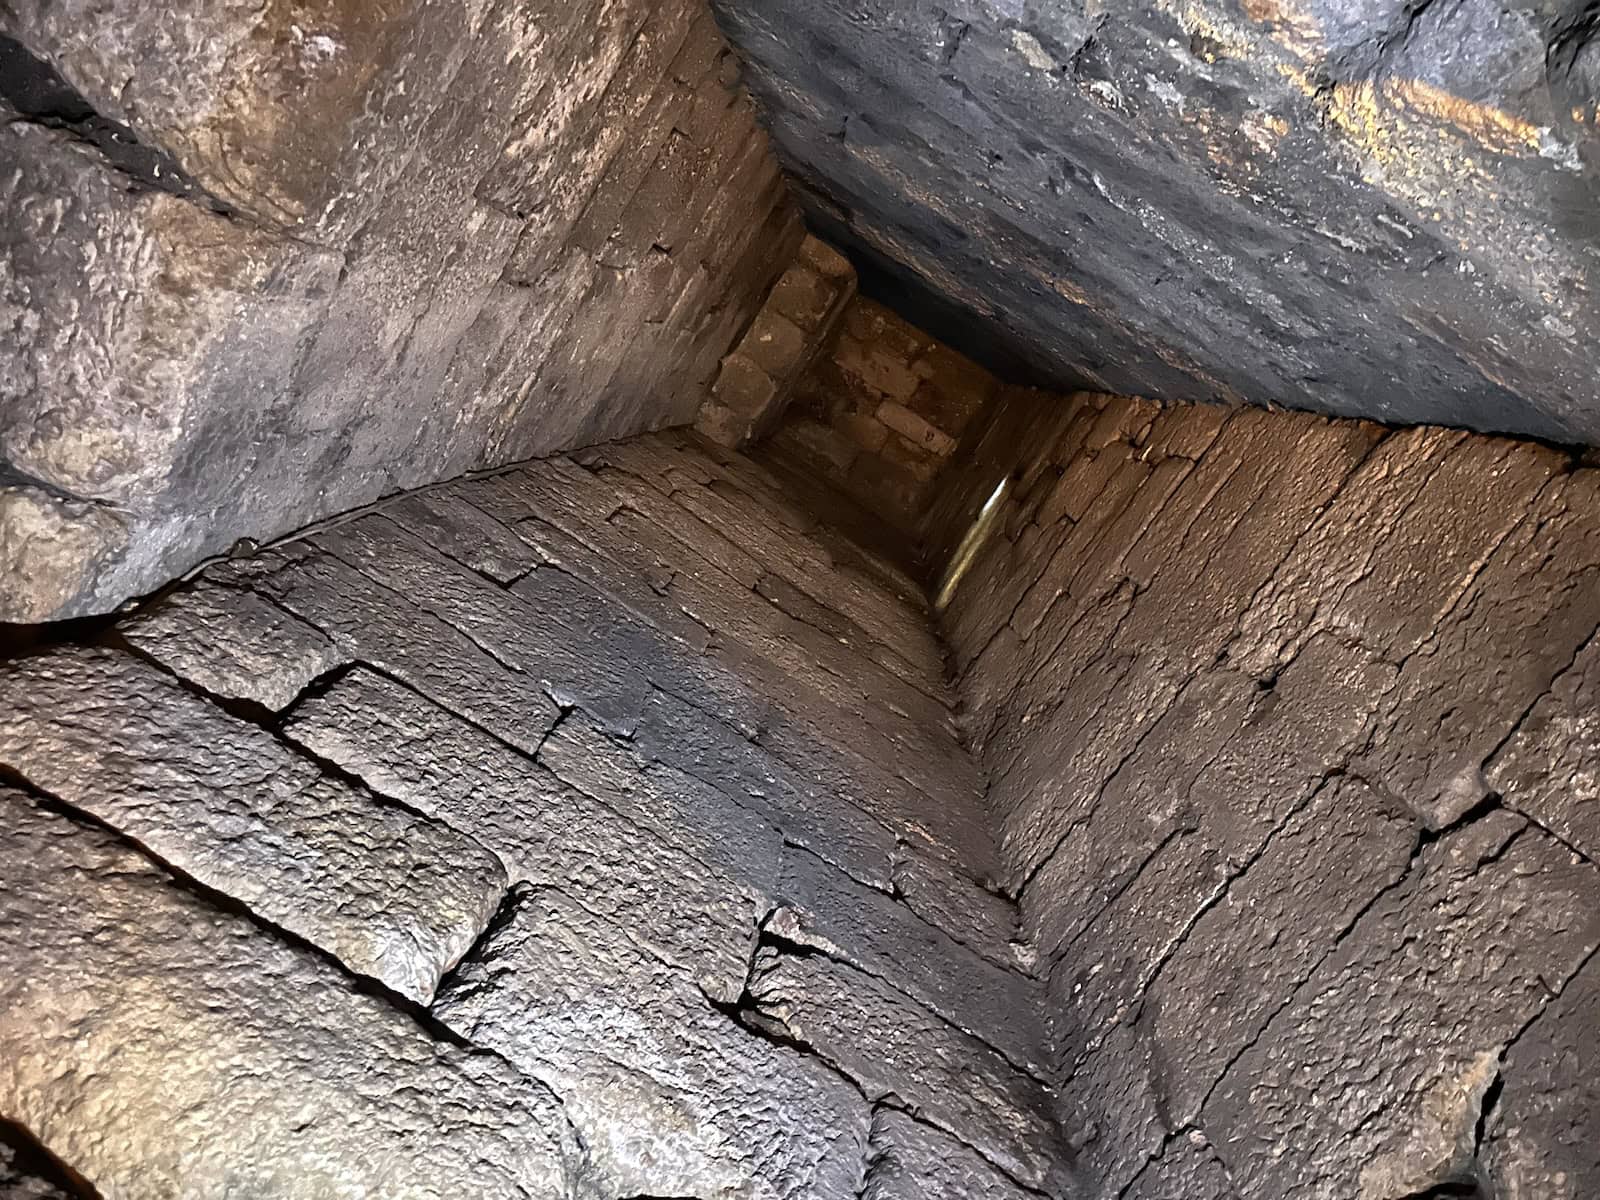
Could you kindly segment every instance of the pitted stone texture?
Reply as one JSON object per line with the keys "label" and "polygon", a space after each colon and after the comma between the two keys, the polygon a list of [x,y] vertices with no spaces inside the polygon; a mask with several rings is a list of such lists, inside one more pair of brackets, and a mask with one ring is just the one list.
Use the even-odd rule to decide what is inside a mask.
{"label": "pitted stone texture", "polygon": [[120,627],[129,643],[185,680],[220,698],[252,700],[276,712],[286,708],[312,681],[344,662],[343,656],[325,635],[259,595],[232,590],[202,581],[173,595]]}
{"label": "pitted stone texture", "polygon": [[672,970],[640,951],[618,927],[553,889],[523,893],[510,920],[496,929],[453,979],[435,1007],[438,1017],[477,1043],[491,1048],[559,1093],[588,1151],[599,1195],[609,1200],[649,1195],[845,1200],[859,1193],[869,1114],[858,1092],[814,1060],[751,1035],[713,1008]]}
{"label": "pitted stone texture", "polygon": [[358,669],[297,710],[288,731],[320,755],[362,778],[371,787],[468,834],[499,856],[512,880],[563,886],[662,960],[674,964],[718,1000],[733,1001],[741,994],[760,911],[768,905],[763,887],[742,887],[718,867],[715,853],[694,857],[716,830],[693,826],[672,832],[670,843],[651,831],[673,823],[658,813],[643,826],[562,782],[546,768],[386,678]]}
{"label": "pitted stone texture", "polygon": [[815,947],[855,966],[922,1003],[955,1026],[987,1043],[1020,1067],[1044,1076],[1048,1069],[1040,1018],[1040,994],[1033,979],[997,966],[958,943],[888,895],[860,885],[813,855],[798,851],[785,856],[779,890],[783,905],[768,922],[771,932],[794,943]]}
{"label": "pitted stone texture", "polygon": [[1585,1068],[1600,1021],[1600,975],[1592,960],[1573,978],[1508,1051],[1501,1070],[1503,1088],[1488,1123],[1482,1157],[1495,1194],[1513,1200],[1574,1200],[1594,1194],[1600,1180],[1600,1091],[1594,1073]]}
{"label": "pitted stone texture", "polygon": [[560,708],[535,682],[491,655],[460,631],[347,564],[325,555],[309,554],[273,574],[251,579],[251,585],[331,638],[345,656],[386,671],[436,701],[462,713],[503,740],[531,754],[560,717]]}
{"label": "pitted stone texture", "polygon": [[[1428,848],[1414,876],[1371,909],[1225,1076],[1205,1108],[1203,1122],[1243,1197],[1279,1197],[1312,1185],[1349,1195],[1410,1195],[1460,1178],[1470,1170],[1477,1125],[1507,1046],[1600,944],[1600,872],[1518,817],[1494,812]],[[1295,1154],[1274,1152],[1285,1137],[1294,1138]]]}
{"label": "pitted stone texture", "polygon": [[1600,638],[1593,638],[1577,652],[1569,668],[1556,678],[1548,693],[1535,704],[1509,740],[1487,765],[1486,782],[1514,809],[1529,815],[1591,859],[1600,861]]}
{"label": "pitted stone texture", "polygon": [[13,791],[0,793],[0,856],[7,885],[0,900],[0,1108],[103,1195],[154,1199],[179,1195],[372,1195],[447,1200],[471,1179],[474,1194],[511,1200],[578,1195],[580,1159],[555,1096],[498,1059],[441,1045],[383,1000],[362,994],[335,967],[189,895],[110,835],[46,812]]}
{"label": "pitted stone texture", "polygon": [[580,706],[622,733],[635,728],[649,682],[617,648],[604,642],[605,628],[576,629],[559,625],[510,593],[443,557],[381,515],[373,514],[315,536],[315,543],[465,634],[495,657],[546,690],[558,708]]}
{"label": "pitted stone texture", "polygon": [[[284,499],[276,464],[258,463],[256,448],[216,438],[205,464],[194,463],[191,439],[246,408],[271,413],[282,404],[298,343],[320,314],[339,271],[340,255],[268,235],[165,193],[131,189],[61,133],[14,122],[0,131],[0,202],[12,216],[0,249],[6,310],[17,314],[21,338],[0,366],[0,392],[9,398],[0,428],[0,457],[66,501],[21,504],[36,493],[7,491],[5,543],[31,543],[25,562],[36,573],[26,586],[8,586],[0,620],[17,621],[104,611],[134,592],[149,589],[245,533],[260,534],[258,509],[277,502],[293,526],[305,514],[300,501]],[[218,506],[231,511],[223,529],[208,519]],[[51,528],[48,551],[39,544],[41,522]]]}
{"label": "pitted stone texture", "polygon": [[1022,938],[1016,906],[1004,897],[982,888],[942,863],[915,853],[904,853],[895,864],[893,875],[894,892],[917,915],[972,950],[1000,966],[1028,970],[1034,965],[1036,950]]}
{"label": "pitted stone texture", "polygon": [[892,1108],[874,1111],[871,1133],[871,1159],[861,1200],[1024,1200],[1035,1193],[1025,1191],[997,1171],[968,1147]]}
{"label": "pitted stone texture", "polygon": [[7,403],[0,450],[26,483],[42,481],[53,512],[0,504],[1,541],[35,538],[43,518],[61,527],[26,587],[3,597],[11,621],[88,615],[154,589],[242,537],[267,540],[395,491],[561,449],[692,420],[717,367],[803,235],[750,102],[720,65],[726,46],[698,3],[399,0],[387,5],[175,4],[157,16],[133,6],[23,1],[7,8],[8,94],[31,86],[17,71],[58,72],[45,104],[9,124],[4,141],[7,305],[24,340],[0,372]]}
{"label": "pitted stone texture", "polygon": [[90,585],[96,571],[127,545],[127,531],[123,519],[109,510],[90,503],[63,499],[37,487],[0,487],[0,621],[37,624],[69,606],[78,593]]}
{"label": "pitted stone texture", "polygon": [[993,1050],[872,976],[818,954],[796,955],[768,947],[757,956],[748,992],[761,1021],[776,1023],[786,1037],[818,1053],[857,1083],[875,1103],[893,1097],[1028,1185],[1039,1188],[1053,1177],[1064,1148],[1049,1117],[1054,1098],[1037,1082],[1016,1069]]}
{"label": "pitted stone texture", "polygon": [[0,762],[45,792],[111,825],[202,884],[239,901],[257,915],[325,949],[353,971],[371,976],[414,1000],[426,1002],[442,977],[477,939],[498,905],[507,883],[501,864],[475,840],[328,777],[265,732],[220,712],[144,662],[112,651],[74,649],[22,660],[0,670]]}

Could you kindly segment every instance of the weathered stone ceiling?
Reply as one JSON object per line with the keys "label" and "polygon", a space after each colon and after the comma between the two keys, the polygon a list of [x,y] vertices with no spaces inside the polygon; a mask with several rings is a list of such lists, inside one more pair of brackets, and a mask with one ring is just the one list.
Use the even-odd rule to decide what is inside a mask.
{"label": "weathered stone ceiling", "polygon": [[1596,182],[1600,11],[1582,0],[1169,0],[1150,5],[1070,0],[715,0],[819,228],[897,276],[913,305],[960,306],[975,317],[972,340],[1024,351],[1061,381],[1168,398],[1269,402],[1389,420],[1441,422],[1592,443],[1600,440],[1600,389],[1591,349],[1600,321],[1590,290],[1600,218]]}

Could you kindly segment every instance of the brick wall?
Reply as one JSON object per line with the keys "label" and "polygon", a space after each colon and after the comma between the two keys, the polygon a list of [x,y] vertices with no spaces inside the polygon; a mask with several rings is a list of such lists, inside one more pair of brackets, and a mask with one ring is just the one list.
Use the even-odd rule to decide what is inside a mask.
{"label": "brick wall", "polygon": [[1594,784],[1600,747],[1591,713],[1600,663],[1600,473],[1542,446],[1428,427],[1402,430],[1295,414],[1156,404],[1081,394],[1058,404],[968,496],[1009,479],[998,517],[946,613],[973,744],[987,768],[1005,878],[1037,943],[1059,1062],[1063,1115],[1102,1194],[1142,1198],[1423,1195],[1446,1183],[1492,1196],[1577,1197],[1596,1191],[1596,1087],[1573,1053],[1600,1020],[1600,796]]}
{"label": "brick wall", "polygon": [[0,360],[0,620],[34,620],[103,611],[247,536],[260,541],[398,489],[565,447],[692,420],[719,362],[800,238],[799,223],[720,35],[700,0],[585,0],[572,4],[331,3],[290,19],[283,5],[112,5],[104,12],[25,0],[0,25],[0,109],[19,118],[0,124],[0,308],[17,336]]}
{"label": "brick wall", "polygon": [[879,516],[912,543],[920,539],[925,514],[968,427],[998,391],[999,384],[987,371],[920,331],[875,301],[858,296],[847,310],[838,339],[799,386],[783,423],[771,441],[771,452],[781,461],[829,482]]}

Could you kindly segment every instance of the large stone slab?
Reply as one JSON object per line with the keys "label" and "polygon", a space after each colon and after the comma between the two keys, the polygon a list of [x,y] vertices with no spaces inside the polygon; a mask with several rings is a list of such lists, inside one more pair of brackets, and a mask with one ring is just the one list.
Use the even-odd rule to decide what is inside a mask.
{"label": "large stone slab", "polygon": [[752,1035],[709,1004],[671,969],[638,949],[620,928],[558,891],[546,889],[521,894],[515,912],[456,974],[434,1010],[446,1024],[501,1055],[558,1092],[589,1153],[599,1194],[609,1200],[648,1195],[685,1196],[733,1195],[788,1200],[846,1200],[859,1194],[867,1132],[868,1110],[857,1091],[817,1061]]}
{"label": "large stone slab", "polygon": [[874,1111],[870,1143],[872,1156],[861,1200],[1023,1200],[1032,1193],[1023,1190],[966,1146],[896,1110],[887,1108]]}
{"label": "large stone slab", "polygon": [[1539,701],[1533,706],[1501,750],[1487,763],[1486,782],[1512,807],[1527,814],[1592,859],[1600,859],[1600,639],[1591,637]]}
{"label": "large stone slab", "polygon": [[256,915],[318,945],[350,968],[423,1003],[484,929],[503,896],[507,878],[499,861],[471,837],[326,775],[261,728],[233,719],[146,663],[114,651],[71,649],[22,660],[0,670],[0,762],[35,786],[138,840],[155,855],[204,885],[240,902]]}
{"label": "large stone slab", "polygon": [[1573,1200],[1593,1194],[1600,1176],[1600,1094],[1595,1075],[1585,1067],[1600,1020],[1600,975],[1592,962],[1579,972],[1508,1050],[1501,1072],[1503,1086],[1486,1127],[1482,1159],[1497,1194],[1512,1200]]}
{"label": "large stone slab", "polygon": [[768,929],[791,942],[812,946],[852,964],[924,1004],[952,1024],[992,1046],[1018,1066],[1044,1077],[1048,1069],[1035,980],[995,965],[918,918],[910,909],[890,896],[861,885],[818,858],[798,850],[785,856],[779,890],[784,906],[771,918]]}
{"label": "large stone slab", "polygon": [[349,565],[330,556],[310,554],[269,575],[253,578],[252,586],[330,637],[345,656],[385,671],[453,710],[463,713],[501,739],[531,754],[560,717],[560,708],[535,681],[497,659],[460,631]]}
{"label": "large stone slab", "polygon": [[[1419,870],[1370,909],[1226,1074],[1204,1109],[1202,1121],[1243,1198],[1278,1197],[1312,1186],[1343,1195],[1410,1195],[1469,1177],[1485,1097],[1499,1073],[1502,1054],[1548,1002],[1550,990],[1572,976],[1600,942],[1600,873],[1539,830],[1507,812],[1494,812],[1435,843],[1424,852]],[[1294,1154],[1276,1150],[1292,1137]]]}
{"label": "large stone slab", "polygon": [[775,1023],[785,1036],[823,1056],[859,1085],[875,1103],[893,1097],[1031,1187],[1041,1187],[1054,1176],[1063,1148],[1050,1115],[1054,1098],[1040,1084],[1011,1065],[987,1045],[955,1028],[919,1003],[869,975],[819,954],[795,955],[768,946],[757,955],[748,993],[761,1021]]}
{"label": "large stone slab", "polygon": [[[719,1000],[733,1001],[742,993],[757,921],[769,904],[762,884],[741,885],[712,855],[692,856],[714,832],[690,827],[661,836],[674,821],[663,811],[636,825],[622,812],[562,782],[552,771],[389,679],[359,668],[297,710],[288,731],[320,755],[362,778],[371,787],[467,833],[499,856],[512,879],[566,888],[661,960],[670,962]],[[619,798],[637,810],[637,801],[626,795]]]}
{"label": "large stone slab", "polygon": [[6,883],[0,911],[0,1108],[101,1194],[150,1200],[179,1195],[377,1195],[446,1200],[471,1179],[473,1194],[510,1200],[578,1193],[582,1159],[553,1093],[496,1058],[432,1040],[410,1017],[354,986],[335,966],[195,897],[109,834],[49,813],[14,791],[0,792],[0,858]]}
{"label": "large stone slab", "polygon": [[287,707],[312,681],[341,664],[345,659],[328,637],[260,595],[217,586],[202,580],[182,589],[119,627],[130,644],[180,677],[220,698],[251,700],[277,712]]}
{"label": "large stone slab", "polygon": [[[280,238],[165,192],[135,188],[62,133],[17,121],[0,132],[0,203],[12,217],[0,242],[0,303],[17,316],[17,338],[0,367],[0,390],[9,398],[0,426],[0,452],[13,469],[47,486],[34,504],[8,488],[3,543],[27,542],[30,580],[6,587],[0,621],[38,620],[104,611],[130,594],[147,591],[244,534],[261,536],[260,508],[276,504],[298,513],[271,472],[254,472],[262,419],[282,402],[299,340],[321,314],[340,267],[340,255]],[[196,440],[205,443],[205,462],[195,460]]]}

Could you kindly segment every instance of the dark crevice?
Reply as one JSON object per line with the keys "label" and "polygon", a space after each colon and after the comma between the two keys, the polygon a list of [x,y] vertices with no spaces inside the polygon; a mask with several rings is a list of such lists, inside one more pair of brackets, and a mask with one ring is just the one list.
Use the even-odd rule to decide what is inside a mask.
{"label": "dark crevice", "polygon": [[183,199],[221,217],[232,217],[235,209],[207,191],[181,168],[176,159],[165,150],[143,143],[128,126],[100,115],[49,61],[35,55],[15,39],[0,34],[0,102],[15,112],[17,120],[60,132],[95,151],[110,169],[128,180],[131,190],[162,192]]}
{"label": "dark crevice", "polygon": [[102,1193],[68,1165],[55,1156],[20,1123],[0,1117],[0,1194],[13,1195],[7,1185],[19,1185],[15,1194],[20,1198],[34,1195],[31,1185],[35,1180],[77,1200],[102,1200]]}

